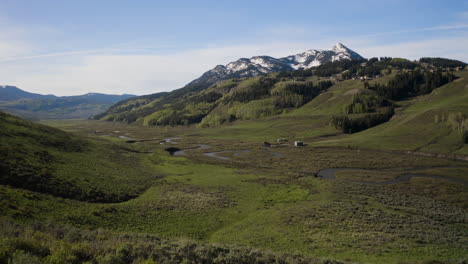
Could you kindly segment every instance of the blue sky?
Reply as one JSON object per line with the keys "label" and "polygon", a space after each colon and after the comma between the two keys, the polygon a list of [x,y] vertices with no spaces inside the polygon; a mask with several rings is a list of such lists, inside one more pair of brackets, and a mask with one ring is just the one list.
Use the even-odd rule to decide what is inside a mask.
{"label": "blue sky", "polygon": [[468,1],[400,1],[396,0],[380,1],[264,1],[129,1],[15,0],[0,0],[0,84],[15,85],[28,91],[61,95],[83,94],[89,92],[146,94],[179,88],[218,64],[225,64],[240,57],[250,57],[256,55],[269,55],[279,57],[302,52],[308,49],[330,49],[336,42],[341,42],[365,57],[388,56],[416,59],[423,56],[440,56],[468,61]]}

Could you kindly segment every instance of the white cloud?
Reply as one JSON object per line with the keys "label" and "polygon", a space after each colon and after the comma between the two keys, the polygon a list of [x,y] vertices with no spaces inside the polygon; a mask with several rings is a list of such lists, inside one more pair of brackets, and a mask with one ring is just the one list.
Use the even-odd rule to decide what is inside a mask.
{"label": "white cloud", "polygon": [[20,56],[32,51],[32,46],[28,44],[23,40],[25,29],[18,27],[6,22],[5,20],[0,18],[0,59],[4,57],[16,56]]}
{"label": "white cloud", "polygon": [[[0,78],[3,83],[17,86],[28,91],[42,93],[50,93],[58,95],[73,95],[91,92],[146,94],[172,90],[181,87],[199,76],[204,72],[219,64],[224,64],[242,57],[249,57],[257,55],[267,55],[279,57],[297,53],[312,48],[330,49],[334,42],[330,41],[324,45],[324,41],[315,43],[291,42],[246,45],[216,46],[207,48],[190,50],[161,55],[134,55],[76,54],[70,53],[64,62],[55,57],[49,58],[45,64],[42,59],[0,63],[3,74]],[[365,57],[382,56],[400,57],[414,59],[426,56],[437,56],[453,58],[468,61],[468,55],[465,50],[468,45],[468,37],[463,34],[459,37],[436,40],[427,40],[386,45],[375,45],[368,41],[350,39],[344,43]]]}
{"label": "white cloud", "polygon": [[64,95],[81,94],[89,92],[146,94],[179,88],[198,77],[204,72],[219,64],[224,64],[242,57],[249,57],[261,54],[276,56],[283,56],[299,52],[311,47],[305,43],[273,43],[275,44],[242,45],[204,48],[162,55],[111,55],[67,54],[76,59],[68,58],[66,62],[57,63],[57,58],[49,58],[49,63],[41,64],[42,60],[24,60],[5,62],[1,63],[5,74],[1,81],[8,84],[15,85],[30,92],[50,93],[58,95]]}
{"label": "white cloud", "polygon": [[381,57],[385,56],[396,57],[400,57],[410,59],[418,59],[422,57],[445,57],[464,61],[468,61],[468,55],[466,47],[468,47],[468,36],[463,36],[443,39],[425,40],[412,42],[408,42],[386,45],[380,45],[376,46],[368,45],[356,46],[357,50],[361,55],[369,58],[372,57]]}
{"label": "white cloud", "polygon": [[[155,44],[155,40],[138,40],[96,49],[49,52],[44,48],[39,52],[41,42],[37,43],[28,40],[33,34],[40,35],[45,39],[56,34],[53,29],[20,27],[4,21],[0,18],[0,84],[14,85],[28,91],[47,94],[66,95],[84,94],[90,92],[146,94],[177,89],[198,77],[204,72],[219,64],[225,64],[242,57],[249,57],[257,55],[265,55],[280,57],[302,52],[309,49],[329,49],[337,42],[341,42],[365,57],[384,56],[400,57],[415,59],[426,56],[435,56],[446,57],[468,61],[468,54],[466,50],[468,43],[466,12],[459,14],[458,24],[396,32],[381,32],[377,34],[357,37],[335,38],[319,36],[329,35],[318,30],[287,25],[267,29],[263,32],[256,32],[248,38],[250,44],[237,43],[212,45],[204,48],[178,51],[167,51],[168,43]],[[409,34],[424,31],[438,31],[437,35],[428,40],[409,41],[389,44],[380,44],[376,42],[391,39],[391,34]],[[456,36],[445,34],[449,31],[460,31]],[[159,50],[165,50],[164,54],[154,54]],[[315,35],[317,40],[306,41]]]}
{"label": "white cloud", "polygon": [[21,43],[17,43],[11,42],[1,41],[0,44],[0,58],[14,56],[19,56],[29,51],[30,49],[25,45]]}

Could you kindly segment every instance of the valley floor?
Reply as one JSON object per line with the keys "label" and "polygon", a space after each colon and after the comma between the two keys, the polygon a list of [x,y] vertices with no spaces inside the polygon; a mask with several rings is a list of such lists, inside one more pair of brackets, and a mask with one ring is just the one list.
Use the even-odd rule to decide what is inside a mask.
{"label": "valley floor", "polygon": [[[91,139],[109,141],[127,150],[124,155],[139,158],[140,165],[153,172],[153,176],[147,178],[147,188],[136,197],[119,203],[93,203],[60,198],[54,196],[0,185],[0,213],[23,222],[46,221],[88,229],[102,228],[113,231],[151,234],[164,238],[185,238],[212,243],[238,245],[284,253],[297,253],[322,259],[332,259],[352,263],[440,263],[458,263],[467,259],[468,227],[466,218],[468,205],[468,163],[458,160],[373,150],[364,150],[351,147],[314,146],[294,147],[291,141],[263,146],[263,141],[274,141],[270,135],[263,140],[246,138],[236,139],[223,138],[219,133],[216,137],[206,135],[219,132],[188,127],[162,128],[147,128],[107,122],[89,121],[64,122],[55,121],[48,124]],[[165,149],[170,147],[185,151],[171,155]],[[322,170],[331,168],[344,168],[325,175]],[[391,181],[406,176],[404,181]]]}

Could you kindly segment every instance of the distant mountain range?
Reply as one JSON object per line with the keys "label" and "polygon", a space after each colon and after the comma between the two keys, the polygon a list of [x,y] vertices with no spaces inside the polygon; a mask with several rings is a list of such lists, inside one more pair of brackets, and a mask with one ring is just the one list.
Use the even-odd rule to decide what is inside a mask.
{"label": "distant mountain range", "polygon": [[[134,122],[139,118],[148,116],[166,108],[167,105],[171,105],[192,93],[196,93],[205,90],[211,86],[222,81],[230,79],[247,78],[260,76],[278,72],[290,72],[302,69],[309,69],[326,63],[347,60],[364,60],[362,56],[338,42],[331,50],[318,50],[312,49],[298,54],[280,58],[275,58],[268,56],[255,56],[249,59],[243,58],[237,60],[226,65],[219,65],[201,75],[200,77],[192,81],[182,88],[173,91],[168,93],[159,93],[131,98],[121,102],[113,106],[107,111],[95,116],[96,119],[115,120],[115,121]],[[191,123],[194,122],[200,122],[199,117],[195,117],[187,122]]]}
{"label": "distant mountain range", "polygon": [[6,86],[0,86],[0,109],[29,119],[80,119],[89,117],[106,110],[110,106],[122,100],[136,96],[131,94],[114,95],[95,93],[91,93],[75,96],[65,96],[45,95],[27,92],[14,86]]}
{"label": "distant mountain range", "polygon": [[191,82],[186,86],[209,86],[220,81],[233,78],[241,78],[258,76],[275,72],[290,71],[302,69],[306,69],[323,64],[322,63],[345,60],[354,60],[363,59],[362,56],[338,42],[331,50],[318,50],[312,49],[302,53],[281,58],[275,58],[268,56],[255,56],[249,59],[243,58],[237,60],[226,65],[219,65],[206,72],[200,77]]}

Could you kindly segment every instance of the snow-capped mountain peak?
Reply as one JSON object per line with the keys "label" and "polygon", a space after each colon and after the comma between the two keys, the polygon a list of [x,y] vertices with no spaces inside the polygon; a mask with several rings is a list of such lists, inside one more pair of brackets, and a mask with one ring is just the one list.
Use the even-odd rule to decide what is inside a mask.
{"label": "snow-capped mountain peak", "polygon": [[340,52],[348,52],[349,50],[348,48],[341,43],[337,43],[332,49],[333,51]]}
{"label": "snow-capped mountain peak", "polygon": [[360,59],[364,58],[339,42],[330,50],[316,50],[314,49],[308,50],[302,53],[281,58],[275,58],[267,56],[255,56],[249,59],[247,58],[242,58],[224,65],[219,65],[204,74],[200,77],[187,85],[200,85],[204,86],[213,84],[222,80],[233,78],[252,77],[274,72],[289,71],[300,69],[307,69],[327,62],[334,61]]}

